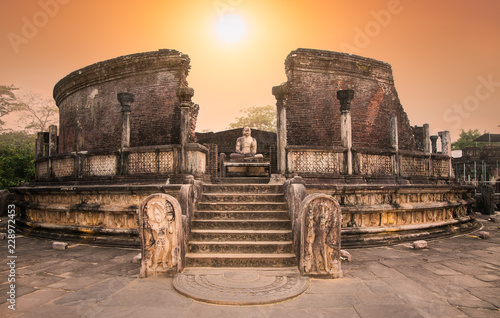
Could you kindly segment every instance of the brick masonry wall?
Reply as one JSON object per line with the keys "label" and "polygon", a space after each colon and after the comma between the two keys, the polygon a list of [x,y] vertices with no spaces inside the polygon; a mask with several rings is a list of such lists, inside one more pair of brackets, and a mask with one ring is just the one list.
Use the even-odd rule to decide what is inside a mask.
{"label": "brick masonry wall", "polygon": [[60,110],[60,122],[59,153],[87,150],[92,151],[107,149],[119,149],[121,142],[122,112],[120,104],[117,99],[117,92],[128,92],[136,95],[130,114],[130,147],[172,144],[179,144],[179,124],[180,114],[176,92],[178,88],[188,86],[186,79],[189,69],[189,57],[177,51],[171,50],[156,51],[125,56],[94,64],[70,74],[57,83],[54,89],[54,98]]}
{"label": "brick masonry wall", "polygon": [[415,150],[415,144],[409,121],[400,102],[394,85],[391,68],[389,64],[371,59],[342,53],[305,49],[298,49],[289,54],[285,63],[285,67],[288,80],[287,85],[290,93],[286,104],[287,110],[287,145],[320,146],[340,146],[340,104],[336,97],[337,91],[343,89],[353,89],[355,93],[351,106],[352,129],[353,147],[390,148],[390,118],[395,114],[398,119],[399,141],[399,149]]}

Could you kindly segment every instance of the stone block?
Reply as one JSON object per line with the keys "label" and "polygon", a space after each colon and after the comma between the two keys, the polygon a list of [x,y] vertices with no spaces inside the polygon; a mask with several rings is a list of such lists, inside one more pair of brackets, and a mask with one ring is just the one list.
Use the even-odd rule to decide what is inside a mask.
{"label": "stone block", "polygon": [[350,253],[349,252],[345,250],[341,250],[340,252],[342,261],[343,260],[348,260],[346,261],[350,262],[352,261],[352,257]]}
{"label": "stone block", "polygon": [[418,240],[420,241],[414,241],[413,244],[413,248],[416,249],[425,249],[429,246],[428,245],[427,241],[423,240]]}
{"label": "stone block", "polygon": [[481,231],[477,233],[477,236],[482,239],[486,239],[490,238],[490,233],[486,231]]}
{"label": "stone block", "polygon": [[137,264],[141,262],[142,258],[142,253],[137,254],[132,260],[132,263]]}
{"label": "stone block", "polygon": [[68,244],[69,243],[59,242],[53,242],[52,247],[54,248],[52,249],[61,250],[65,250],[67,248]]}

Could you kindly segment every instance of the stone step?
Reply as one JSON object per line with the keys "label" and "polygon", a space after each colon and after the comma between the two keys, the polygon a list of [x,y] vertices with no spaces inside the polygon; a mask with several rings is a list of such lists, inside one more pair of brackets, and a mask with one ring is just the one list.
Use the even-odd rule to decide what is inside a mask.
{"label": "stone step", "polygon": [[190,238],[194,241],[216,241],[220,242],[237,241],[291,241],[293,238],[291,229],[283,230],[252,230],[244,229],[246,230],[222,229],[192,229],[191,232],[192,237]]}
{"label": "stone step", "polygon": [[250,203],[265,202],[285,202],[285,198],[283,194],[267,193],[254,194],[254,193],[210,193],[202,195],[201,202],[211,203],[212,202],[239,202],[241,203],[246,202]]}
{"label": "stone step", "polygon": [[193,267],[286,267],[297,266],[297,260],[294,254],[290,253],[268,254],[246,253],[233,253],[229,254],[223,253],[186,253],[186,265]]}
{"label": "stone step", "polygon": [[202,220],[198,219],[192,221],[192,228],[197,229],[220,229],[251,230],[283,230],[291,228],[291,222],[288,220],[278,219],[256,220],[208,220],[206,219]]}
{"label": "stone step", "polygon": [[210,241],[190,241],[188,248],[189,253],[255,253],[259,254],[276,253],[280,254],[287,253],[293,253],[293,245],[292,241],[230,241],[226,242]]}
{"label": "stone step", "polygon": [[197,209],[199,211],[288,211],[287,204],[283,202],[262,202],[248,203],[226,202],[199,202]]}
{"label": "stone step", "polygon": [[195,211],[194,216],[194,220],[206,219],[215,220],[251,220],[260,219],[265,220],[272,219],[289,220],[289,216],[287,211]]}
{"label": "stone step", "polygon": [[263,193],[278,194],[283,194],[283,185],[255,184],[208,184],[203,186],[203,193],[222,193],[220,194],[229,193],[233,194],[236,193],[242,193],[246,194],[250,193],[255,194]]}
{"label": "stone step", "polygon": [[270,179],[269,177],[226,177],[222,178],[218,178],[213,182],[220,184],[265,184],[269,183]]}

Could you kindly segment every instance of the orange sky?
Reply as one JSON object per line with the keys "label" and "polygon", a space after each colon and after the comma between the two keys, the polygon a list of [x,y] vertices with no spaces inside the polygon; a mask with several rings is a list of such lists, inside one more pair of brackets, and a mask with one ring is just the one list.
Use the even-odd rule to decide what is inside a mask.
{"label": "orange sky", "polygon": [[[183,1],[149,0],[136,1],[122,0],[31,0],[15,1],[1,0],[0,21],[0,84],[17,86],[26,91],[35,91],[50,96],[56,82],[71,72],[96,62],[124,55],[166,48],[178,50],[190,56],[192,68],[187,81],[195,90],[193,101],[201,105],[197,131],[208,129],[216,131],[226,129],[242,108],[276,104],[270,88],[285,81],[284,60],[289,52],[299,47],[338,51],[346,51],[392,64],[397,92],[412,125],[430,124],[432,133],[442,130],[450,130],[455,141],[460,131],[477,128],[500,134],[500,22],[500,0],[375,0],[367,1],[342,0],[275,1],[255,0],[189,0]],[[224,12],[238,15],[246,22],[247,32],[242,39],[233,43],[225,43],[215,34],[215,23]]]}

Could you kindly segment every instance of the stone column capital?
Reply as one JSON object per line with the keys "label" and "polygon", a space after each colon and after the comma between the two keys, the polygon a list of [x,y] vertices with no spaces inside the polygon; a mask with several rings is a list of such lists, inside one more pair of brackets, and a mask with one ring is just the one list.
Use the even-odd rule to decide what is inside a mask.
{"label": "stone column capital", "polygon": [[285,83],[281,85],[272,87],[272,93],[275,97],[277,101],[277,105],[280,107],[285,107],[285,102],[287,99],[289,95],[289,90]]}
{"label": "stone column capital", "polygon": [[189,87],[182,87],[178,88],[176,93],[178,98],[179,98],[180,106],[183,107],[187,107],[191,106],[192,100],[193,95],[194,97],[194,89]]}
{"label": "stone column capital", "polygon": [[131,107],[135,100],[135,95],[130,93],[123,92],[117,94],[117,98],[122,108],[121,112],[129,112],[131,111]]}
{"label": "stone column capital", "polygon": [[354,96],[354,91],[352,90],[341,90],[337,91],[337,98],[340,102],[341,106],[340,111],[343,112],[349,112],[350,110],[350,105],[352,100]]}

